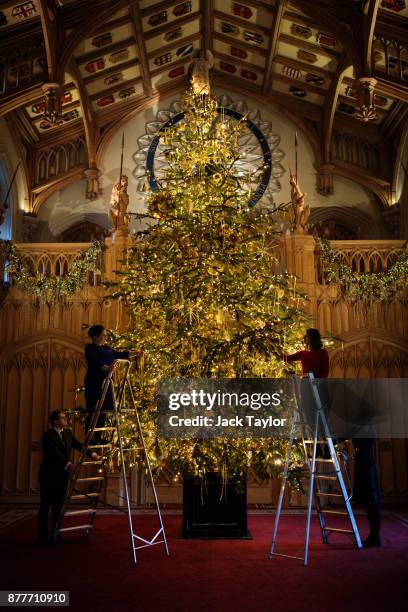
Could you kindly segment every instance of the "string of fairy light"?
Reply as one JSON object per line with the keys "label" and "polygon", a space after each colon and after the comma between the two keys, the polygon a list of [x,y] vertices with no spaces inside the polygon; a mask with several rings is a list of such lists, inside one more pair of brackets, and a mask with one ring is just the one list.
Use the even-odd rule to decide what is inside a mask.
{"label": "string of fairy light", "polygon": [[328,282],[335,283],[339,288],[342,296],[352,303],[366,307],[370,306],[375,303],[388,304],[397,299],[406,299],[407,293],[408,265],[408,249],[406,245],[389,269],[384,271],[363,273],[354,271],[342,261],[340,254],[335,251],[328,240],[318,239],[318,251],[323,267],[325,277]]}
{"label": "string of fairy light", "polygon": [[56,304],[62,299],[73,295],[84,286],[88,278],[88,272],[95,271],[97,262],[102,250],[101,242],[94,240],[88,248],[77,255],[70,270],[65,275],[48,275],[39,271],[33,272],[31,266],[32,262],[28,256],[20,251],[11,241],[0,241],[0,260],[6,262],[5,269],[13,284],[25,292],[40,303]]}

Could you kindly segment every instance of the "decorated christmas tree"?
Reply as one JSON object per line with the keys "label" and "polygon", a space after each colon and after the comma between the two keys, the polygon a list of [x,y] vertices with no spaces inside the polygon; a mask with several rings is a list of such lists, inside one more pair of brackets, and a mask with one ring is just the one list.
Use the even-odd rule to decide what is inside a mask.
{"label": "decorated christmas tree", "polygon": [[[286,442],[275,439],[201,439],[173,440],[158,438],[156,430],[156,400],[157,384],[160,379],[216,377],[233,378],[282,377],[285,373],[285,366],[280,358],[281,353],[297,346],[303,335],[305,316],[300,308],[304,299],[296,290],[296,280],[281,269],[278,259],[278,233],[275,226],[276,209],[253,210],[247,205],[263,171],[263,165],[244,175],[240,168],[239,138],[245,129],[246,117],[239,121],[231,120],[218,110],[215,98],[189,89],[183,97],[184,121],[168,128],[161,137],[165,146],[168,166],[157,190],[147,195],[147,213],[140,216],[147,226],[138,232],[135,244],[127,250],[114,296],[124,302],[130,317],[129,329],[117,338],[119,345],[137,347],[143,353],[132,375],[132,382],[154,468],[169,468],[177,479],[180,475],[193,474],[202,477],[209,471],[219,470],[226,477],[239,476],[251,470],[260,478],[267,478],[279,471],[284,459]],[[132,428],[129,422],[125,437],[131,446]]]}

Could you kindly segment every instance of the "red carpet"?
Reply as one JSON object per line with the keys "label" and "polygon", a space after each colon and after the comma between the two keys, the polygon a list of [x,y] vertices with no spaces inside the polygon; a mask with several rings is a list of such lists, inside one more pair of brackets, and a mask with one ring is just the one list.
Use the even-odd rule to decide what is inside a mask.
{"label": "red carpet", "polygon": [[[164,515],[171,556],[165,557],[161,545],[139,551],[138,566],[132,564],[126,515],[98,515],[91,541],[76,540],[50,548],[41,549],[34,546],[35,518],[27,520],[2,535],[0,589],[70,590],[71,610],[103,612],[107,610],[155,612],[163,610],[178,611],[217,611],[332,612],[356,612],[406,609],[408,574],[408,527],[391,517],[385,518],[383,524],[383,548],[356,550],[351,541],[340,535],[333,535],[332,544],[325,546],[321,542],[316,519],[313,519],[309,566],[305,568],[300,561],[276,557],[270,562],[267,558],[273,524],[273,516],[250,516],[249,525],[254,539],[247,541],[189,541],[178,539],[182,517],[173,515]],[[291,554],[301,552],[304,521],[303,516],[283,516],[280,534],[281,549]],[[155,516],[143,515],[135,521],[144,528],[141,535],[150,536],[155,532]],[[367,530],[363,520],[359,520],[363,537]]]}

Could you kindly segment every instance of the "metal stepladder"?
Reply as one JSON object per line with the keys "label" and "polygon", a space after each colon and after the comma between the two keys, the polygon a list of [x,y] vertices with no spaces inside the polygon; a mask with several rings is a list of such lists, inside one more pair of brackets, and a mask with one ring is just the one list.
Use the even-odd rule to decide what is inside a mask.
{"label": "metal stepladder", "polygon": [[[65,499],[54,536],[58,538],[59,534],[82,531],[89,537],[93,527],[96,512],[104,486],[107,480],[107,456],[103,456],[99,461],[88,458],[88,451],[105,452],[112,448],[116,434],[119,448],[124,492],[126,503],[131,542],[133,561],[137,562],[137,549],[163,543],[166,555],[169,551],[157,494],[150,463],[146,448],[140,419],[129,378],[129,371],[132,363],[128,360],[118,359],[115,363],[113,370],[107,375],[102,386],[101,395],[93,412],[86,438],[74,474],[69,482]],[[159,526],[158,532],[149,540],[136,534],[134,529],[131,502],[127,477],[125,453],[121,431],[121,416],[124,412],[134,414],[138,443],[138,450],[142,453],[147,470],[148,479],[152,490]],[[114,410],[104,414],[110,414],[112,422],[110,426],[99,427],[98,422],[109,388],[112,393]],[[116,394],[113,377],[120,364],[124,365],[124,372],[118,385],[118,390]],[[82,475],[83,468],[87,470],[94,465],[97,469],[97,476]],[[65,526],[66,522],[73,518],[86,519],[81,524]],[[126,410],[122,409],[125,395],[127,389],[131,407]],[[88,492],[77,488],[78,485],[85,486],[93,486],[95,490]],[[74,502],[87,501],[87,507],[78,509]],[[99,440],[92,439],[97,432]],[[107,436],[103,440],[102,435]]]}
{"label": "metal stepladder", "polygon": [[[287,454],[280,490],[269,557],[282,556],[302,560],[305,566],[308,564],[308,556],[312,509],[313,500],[317,512],[323,543],[327,545],[329,536],[336,532],[344,533],[353,539],[358,549],[363,547],[350,501],[352,494],[350,481],[347,475],[350,492],[347,489],[342,469],[342,458],[335,446],[329,428],[318,388],[318,382],[310,372],[308,378],[314,406],[314,416],[313,427],[302,421],[301,408],[301,400],[298,380],[293,377],[296,406],[292,422]],[[309,474],[309,485],[304,550],[303,557],[275,552],[277,536],[284,494],[287,482],[293,444],[300,430],[305,459]],[[330,516],[342,516],[348,519],[351,528],[346,529],[328,526],[325,519]],[[324,508],[321,502],[322,497],[332,498],[344,505],[344,510]],[[338,484],[339,490],[335,492],[322,490],[321,483],[326,481]],[[316,453],[327,447],[330,458],[318,457]],[[321,472],[317,470],[317,465],[330,466],[330,471]]]}

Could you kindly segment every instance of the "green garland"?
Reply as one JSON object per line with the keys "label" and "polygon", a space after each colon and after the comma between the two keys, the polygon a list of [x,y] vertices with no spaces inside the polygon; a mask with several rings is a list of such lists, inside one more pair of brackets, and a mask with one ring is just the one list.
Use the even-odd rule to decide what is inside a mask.
{"label": "green garland", "polygon": [[406,296],[407,292],[408,268],[408,246],[406,245],[403,251],[391,268],[387,272],[365,273],[354,272],[342,261],[340,255],[334,251],[328,240],[318,239],[319,251],[325,274],[328,281],[339,285],[342,296],[347,297],[350,301],[367,305],[377,302],[389,304],[395,299],[400,299]]}
{"label": "green garland", "polygon": [[19,251],[12,242],[2,242],[2,259],[6,261],[6,271],[12,276],[13,284],[30,294],[41,303],[57,303],[60,299],[74,294],[84,285],[87,273],[93,270],[98,257],[102,251],[102,247],[99,241],[94,240],[88,249],[80,253],[73,263],[71,270],[64,276],[58,276],[48,277],[43,275],[38,271],[33,274],[27,265],[25,260],[27,256]]}

